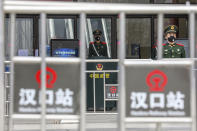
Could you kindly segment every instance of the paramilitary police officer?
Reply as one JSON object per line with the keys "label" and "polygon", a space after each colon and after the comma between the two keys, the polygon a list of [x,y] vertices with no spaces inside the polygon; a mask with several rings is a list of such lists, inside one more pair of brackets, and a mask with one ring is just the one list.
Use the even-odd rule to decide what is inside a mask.
{"label": "paramilitary police officer", "polygon": [[177,26],[173,25],[169,25],[169,26],[165,28],[164,32],[165,34],[165,38],[167,41],[167,43],[163,44],[163,58],[185,58],[185,54],[184,45],[176,43],[175,41],[177,32],[178,32],[178,30]]}
{"label": "paramilitary police officer", "polygon": [[92,56],[105,57],[107,58],[108,56],[107,52],[107,48],[106,43],[101,41],[101,37],[102,33],[101,31],[97,29],[97,31],[96,29],[93,33],[95,41],[94,42],[90,42],[89,47],[89,58],[94,57]]}

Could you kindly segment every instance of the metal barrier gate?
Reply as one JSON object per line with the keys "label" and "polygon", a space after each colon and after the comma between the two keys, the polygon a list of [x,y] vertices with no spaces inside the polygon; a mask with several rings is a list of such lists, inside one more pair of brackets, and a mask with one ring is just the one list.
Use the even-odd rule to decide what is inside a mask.
{"label": "metal barrier gate", "polygon": [[[5,123],[4,118],[4,92],[5,88],[4,83],[4,29],[4,13],[9,13],[11,17],[11,72],[10,76],[11,80],[11,88],[13,88],[13,70],[14,46],[14,39],[15,15],[16,13],[29,14],[40,14],[41,22],[41,33],[42,53],[41,57],[42,63],[41,62],[42,82],[42,91],[44,95],[47,91],[44,87],[46,78],[45,75],[46,73],[44,69],[46,68],[45,51],[46,42],[45,38],[46,30],[45,28],[46,14],[80,14],[81,18],[80,19],[80,42],[81,69],[81,83],[82,87],[81,96],[81,105],[80,130],[85,131],[85,68],[85,23],[86,13],[97,14],[119,14],[120,23],[119,27],[120,27],[119,37],[120,41],[118,44],[119,48],[119,58],[120,60],[119,65],[120,71],[119,75],[120,93],[120,100],[119,104],[121,105],[119,111],[119,118],[118,122],[120,126],[119,131],[125,131],[125,117],[124,110],[125,106],[124,104],[125,82],[124,84],[125,76],[125,69],[124,65],[125,53],[125,14],[157,14],[158,16],[158,60],[162,59],[162,44],[163,20],[164,14],[185,13],[189,15],[189,20],[190,53],[190,59],[195,58],[195,14],[197,11],[197,6],[195,5],[141,5],[117,4],[101,4],[79,3],[45,2],[17,1],[5,1],[3,4],[3,0],[1,0],[0,7],[0,28],[1,26],[0,35],[0,93],[1,91],[0,100],[1,109],[0,112],[0,130],[4,130]],[[46,130],[46,107],[45,103],[46,99],[42,94],[42,105],[41,130],[44,131]],[[194,111],[192,115],[192,131],[196,131],[196,112]],[[12,130],[12,115],[11,120],[10,130]],[[195,78],[194,72],[192,72],[192,76]],[[194,106],[195,108],[195,102],[193,102]],[[142,122],[141,120],[136,122]],[[10,95],[13,97],[13,94]]]}

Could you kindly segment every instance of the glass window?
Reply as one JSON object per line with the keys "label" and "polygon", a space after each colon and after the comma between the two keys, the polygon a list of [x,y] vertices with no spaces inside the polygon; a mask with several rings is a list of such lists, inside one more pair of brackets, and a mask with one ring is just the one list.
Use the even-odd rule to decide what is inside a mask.
{"label": "glass window", "polygon": [[[90,43],[95,41],[95,39],[93,33],[96,30],[100,30],[102,32],[100,41],[103,42],[105,42],[107,47],[107,54],[110,59],[111,57],[111,18],[87,18],[86,23],[86,35],[85,33],[86,38],[87,52],[87,57],[89,54],[89,45]],[[78,28],[78,39],[79,37],[79,29],[81,28]]]}
{"label": "glass window", "polygon": [[158,4],[167,3],[174,3],[173,0],[154,0],[154,3]]}
{"label": "glass window", "polygon": [[[165,18],[164,21],[164,29],[169,25],[175,25],[177,26],[179,31],[178,30],[177,38],[186,38],[184,39],[188,38],[188,25],[187,25],[188,23],[187,18]],[[157,20],[156,18],[154,24],[155,25],[154,28],[155,30],[154,33],[155,31],[154,36],[156,41],[157,37],[156,39],[157,35]]]}
{"label": "glass window", "polygon": [[126,23],[126,57],[129,59],[137,59],[141,58],[142,59],[146,59],[151,57],[151,18],[127,18]]}
{"label": "glass window", "polygon": [[[50,45],[51,39],[73,39],[75,38],[74,33],[74,19],[70,18],[50,18],[48,19],[47,20],[47,30],[46,34],[47,40],[47,56],[51,56],[51,47]],[[39,54],[41,54],[41,43],[39,43]],[[37,51],[35,52],[36,56],[38,55]],[[39,29],[41,33],[41,28],[39,28]]]}
{"label": "glass window", "polygon": [[[15,37],[15,55],[24,56],[33,56],[33,19],[29,18],[16,18],[16,22]],[[10,20],[11,19],[7,18],[5,20],[5,55],[8,59],[9,56],[10,48]]]}
{"label": "glass window", "polygon": [[50,39],[74,39],[74,19],[47,19],[47,32],[48,44],[50,43]]}
{"label": "glass window", "polygon": [[[183,45],[184,45],[185,55],[185,57],[189,57],[189,49],[188,32],[188,21],[187,16],[183,17],[179,16],[173,17],[169,16],[171,17],[166,17],[164,20],[164,29],[170,25],[176,25],[178,27],[178,31],[176,35],[175,43],[177,43]],[[157,47],[157,19],[155,19],[154,24],[155,22],[154,27],[154,46]],[[163,39],[163,43],[167,43],[167,40],[165,38],[165,33]],[[178,58],[177,56],[176,58]]]}

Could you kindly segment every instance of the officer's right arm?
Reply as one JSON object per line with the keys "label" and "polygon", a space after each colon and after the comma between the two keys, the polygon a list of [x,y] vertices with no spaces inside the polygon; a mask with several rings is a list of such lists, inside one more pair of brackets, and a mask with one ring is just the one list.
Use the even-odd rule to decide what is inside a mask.
{"label": "officer's right arm", "polygon": [[152,50],[152,56],[151,54],[152,58],[153,59],[157,59],[157,51],[156,47],[153,47]]}

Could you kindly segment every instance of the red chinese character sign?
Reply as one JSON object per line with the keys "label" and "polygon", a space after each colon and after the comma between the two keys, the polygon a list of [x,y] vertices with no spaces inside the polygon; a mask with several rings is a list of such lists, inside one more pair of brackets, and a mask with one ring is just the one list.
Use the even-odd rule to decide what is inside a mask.
{"label": "red chinese character sign", "polygon": [[[68,61],[60,62],[47,62],[46,73],[46,104],[47,108],[46,110],[47,114],[79,114],[80,88],[80,65],[79,61],[77,62],[70,62]],[[15,67],[14,80],[15,78],[14,87],[14,114],[39,114],[41,111],[41,103],[42,105],[41,98],[42,94],[41,93],[41,76],[40,63],[35,61],[35,62],[28,62],[15,61]]]}
{"label": "red chinese character sign", "polygon": [[191,88],[190,90],[191,84],[190,74],[191,72],[192,62],[178,62],[170,63],[170,61],[166,62],[156,61],[152,62],[148,61],[139,61],[137,62],[128,62],[125,67],[126,79],[126,116],[129,117],[188,117],[192,114],[190,113],[191,107],[190,103],[191,99]]}

